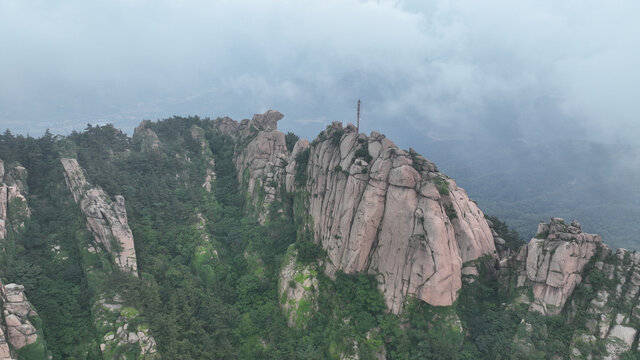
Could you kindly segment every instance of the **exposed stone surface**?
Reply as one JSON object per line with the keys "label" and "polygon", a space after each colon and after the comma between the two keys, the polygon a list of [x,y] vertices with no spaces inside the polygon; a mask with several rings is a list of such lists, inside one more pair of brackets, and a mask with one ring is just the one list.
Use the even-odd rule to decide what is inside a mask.
{"label": "exposed stone surface", "polygon": [[11,350],[19,350],[28,345],[33,344],[40,340],[37,346],[44,346],[44,341],[39,338],[38,331],[31,321],[31,318],[38,315],[35,310],[24,294],[24,286],[11,283],[6,285],[0,284],[0,299],[5,328],[0,328],[0,359],[11,358],[16,357]]}
{"label": "exposed stone surface", "polygon": [[0,360],[14,360],[11,356],[11,352],[6,337],[2,328],[0,326]]}
{"label": "exposed stone surface", "polygon": [[191,138],[196,141],[200,144],[200,150],[202,153],[202,157],[206,167],[206,173],[202,187],[209,192],[211,192],[211,187],[216,178],[216,173],[215,169],[216,163],[213,157],[209,143],[206,139],[204,129],[195,125],[191,127]]}
{"label": "exposed stone surface", "polygon": [[238,181],[251,194],[258,192],[265,195],[253,197],[252,203],[261,222],[265,221],[270,205],[275,201],[280,184],[285,177],[285,168],[287,164],[288,151],[286,147],[284,134],[277,130],[277,121],[283,118],[282,114],[276,111],[270,110],[263,114],[255,114],[251,121],[247,120],[238,123],[228,118],[217,119],[214,124],[218,131],[237,140],[236,153],[234,157],[235,166],[238,173]]}
{"label": "exposed stone surface", "polygon": [[[31,323],[28,318],[33,315],[37,315],[24,296],[24,287],[10,283],[6,287],[0,284],[0,292],[3,312],[5,328],[0,327],[0,359],[12,359],[11,346],[15,351],[38,340],[37,330]],[[31,212],[27,204],[27,170],[18,163],[6,164],[0,158],[0,243],[6,238],[9,232],[18,233],[24,228],[24,221],[30,217]]]}
{"label": "exposed stone surface", "polygon": [[19,232],[24,226],[24,220],[31,215],[26,198],[28,190],[27,183],[27,170],[18,163],[6,164],[0,158],[0,242],[7,236],[8,231]]}
{"label": "exposed stone surface", "polygon": [[[596,359],[618,360],[638,342],[638,324],[640,320],[640,253],[619,249],[614,253],[601,240],[600,236],[582,232],[581,225],[575,220],[568,225],[561,218],[553,218],[550,223],[542,223],[538,226],[537,235],[517,253],[499,261],[501,282],[520,293],[514,303],[530,304],[530,310],[547,315],[561,315],[569,323],[580,321],[571,337],[570,354],[569,358],[573,360]],[[537,338],[545,339],[547,335],[542,336],[538,334]],[[582,287],[580,292],[574,291],[578,286]]]}
{"label": "exposed stone surface", "polygon": [[[269,205],[280,199],[283,193],[303,192],[307,206],[303,209],[314,238],[329,254],[326,271],[331,277],[338,269],[347,273],[365,272],[376,274],[387,305],[395,313],[400,312],[406,296],[412,294],[433,305],[452,305],[461,286],[461,271],[463,263],[495,252],[494,239],[483,214],[456,183],[437,170],[436,166],[417,153],[398,149],[389,139],[377,133],[368,136],[356,133],[352,125],[345,127],[340,123],[333,123],[311,144],[301,138],[289,155],[283,135],[275,127],[282,114],[271,111],[237,123],[227,118],[216,120],[215,125],[217,130],[238,140],[235,159],[239,179],[252,198],[261,219],[265,219]],[[297,157],[308,150],[306,168],[306,183],[296,183]]]}
{"label": "exposed stone surface", "polygon": [[157,135],[154,131],[149,128],[151,121],[149,120],[143,120],[134,130],[134,135],[133,137],[135,141],[140,141],[141,145],[142,152],[151,152],[158,151],[161,145],[159,139]]}
{"label": "exposed stone surface", "polygon": [[[136,357],[138,359],[160,359],[160,355],[157,350],[157,345],[154,338],[149,334],[149,330],[147,326],[141,323],[136,319],[139,315],[136,308],[125,306],[117,295],[109,299],[102,295],[92,308],[92,312],[94,316],[94,321],[98,324],[97,328],[102,338],[100,348],[104,358],[112,358],[112,354],[118,349],[122,347],[126,347],[130,344],[139,346],[140,351]],[[134,323],[139,325],[132,326]]]}
{"label": "exposed stone surface", "polygon": [[494,240],[495,247],[500,259],[505,259],[511,255],[511,249],[507,245],[505,240],[501,238],[494,228],[494,224],[490,221],[486,220],[491,230],[492,235]]}
{"label": "exposed stone surface", "polygon": [[[638,333],[637,325],[640,318],[640,300],[638,296],[640,289],[640,253],[630,251],[623,249],[619,249],[612,255],[609,248],[603,245],[603,250],[599,260],[595,264],[595,269],[604,275],[607,282],[604,287],[598,291],[596,296],[589,303],[586,310],[588,316],[585,323],[586,333],[580,333],[574,337],[574,346],[572,359],[584,359],[575,343],[584,338],[590,338],[605,344],[606,354],[602,359],[615,360],[620,359],[623,353],[632,350],[633,343],[637,341]],[[587,276],[586,281],[588,286],[591,286],[592,279]]]}
{"label": "exposed stone surface", "polygon": [[87,220],[87,227],[92,233],[96,242],[107,252],[112,254],[116,265],[121,269],[137,276],[137,263],[133,235],[128,225],[124,197],[118,195],[114,196],[115,202],[111,200],[105,192],[101,189],[90,185],[85,178],[83,170],[79,165],[76,159],[62,157],[61,162],[64,168],[65,179],[75,201],[80,207]]}
{"label": "exposed stone surface", "polygon": [[607,337],[608,341],[606,346],[608,355],[603,358],[609,360],[618,359],[621,354],[632,349],[631,348],[637,334],[637,329],[629,326],[614,325]]}
{"label": "exposed stone surface", "polygon": [[193,125],[190,132],[192,139],[198,142],[200,146],[201,153],[204,163],[205,161],[206,173],[205,178],[202,186],[207,192],[211,192],[212,188],[212,182],[216,180],[215,165],[215,161],[211,150],[208,142],[206,139],[205,134],[205,130],[195,125]]}
{"label": "exposed stone surface", "polygon": [[523,246],[516,259],[521,265],[524,261],[524,269],[521,268],[518,286],[529,284],[533,289],[533,300],[531,304],[531,309],[546,315],[555,315],[559,314],[576,287],[582,280],[582,270],[596,252],[597,247],[601,245],[601,236],[582,232],[580,224],[574,221],[571,225],[566,225],[562,218],[552,218],[549,224],[543,223],[539,225],[537,235],[531,240],[527,246]]}

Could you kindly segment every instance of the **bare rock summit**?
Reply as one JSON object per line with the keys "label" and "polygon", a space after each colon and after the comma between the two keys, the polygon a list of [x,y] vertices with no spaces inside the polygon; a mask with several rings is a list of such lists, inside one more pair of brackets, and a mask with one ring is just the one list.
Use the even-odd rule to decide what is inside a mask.
{"label": "bare rock summit", "polygon": [[331,277],[338,271],[349,273],[365,272],[376,276],[388,307],[394,313],[400,312],[407,297],[414,296],[430,304],[444,306],[453,304],[462,285],[461,272],[463,263],[496,253],[493,236],[481,210],[454,181],[438,171],[435,165],[414,151],[401,150],[385,136],[375,132],[368,136],[356,132],[355,126],[334,122],[312,142],[300,139],[290,153],[286,147],[284,134],[276,129],[282,114],[271,110],[238,123],[228,118],[218,119],[214,125],[218,131],[238,140],[234,158],[240,182],[248,193],[260,219],[265,220],[271,204],[297,194],[299,206],[294,208],[295,215],[305,219],[304,227],[312,234],[313,241],[321,245],[328,255],[324,271]]}

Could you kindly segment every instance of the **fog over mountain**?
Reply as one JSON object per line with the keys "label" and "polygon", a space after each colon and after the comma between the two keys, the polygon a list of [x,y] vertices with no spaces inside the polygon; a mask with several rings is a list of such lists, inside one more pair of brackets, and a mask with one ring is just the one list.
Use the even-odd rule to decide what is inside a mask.
{"label": "fog over mountain", "polygon": [[[64,133],[85,128],[87,123],[110,123],[131,131],[141,119],[156,119],[175,115],[230,116],[239,120],[274,107],[286,115],[279,127],[311,139],[331,121],[354,121],[356,99],[363,99],[363,131],[378,130],[396,139],[401,147],[413,146],[458,180],[488,211],[508,218],[512,211],[499,204],[537,199],[546,180],[557,179],[556,196],[547,195],[543,208],[528,217],[507,219],[528,224],[552,209],[565,209],[567,218],[586,208],[567,198],[606,199],[637,223],[637,194],[638,164],[640,94],[640,25],[636,18],[640,8],[638,1],[521,1],[512,4],[501,1],[379,1],[188,1],[184,2],[125,0],[88,2],[4,1],[0,5],[0,128],[39,136],[47,128]],[[498,190],[506,188],[500,181],[508,181],[508,190],[520,195],[510,198]],[[591,218],[615,216],[593,208]],[[583,215],[587,230],[608,233],[590,227]]]}

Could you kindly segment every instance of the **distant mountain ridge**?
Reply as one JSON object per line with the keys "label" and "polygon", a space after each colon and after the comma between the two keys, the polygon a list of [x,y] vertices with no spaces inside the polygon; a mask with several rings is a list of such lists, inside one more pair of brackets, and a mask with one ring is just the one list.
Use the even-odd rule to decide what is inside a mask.
{"label": "distant mountain ridge", "polygon": [[[419,144],[415,147],[426,150],[447,172],[458,180],[480,204],[483,210],[506,221],[523,235],[534,236],[533,230],[538,222],[554,216],[581,219],[587,229],[599,232],[612,246],[636,249],[640,247],[637,235],[640,231],[640,178],[640,148],[627,145],[614,145],[572,140],[542,142],[534,144],[505,139],[486,144],[481,140],[465,142],[455,141]],[[455,153],[449,149],[458,149]]]}

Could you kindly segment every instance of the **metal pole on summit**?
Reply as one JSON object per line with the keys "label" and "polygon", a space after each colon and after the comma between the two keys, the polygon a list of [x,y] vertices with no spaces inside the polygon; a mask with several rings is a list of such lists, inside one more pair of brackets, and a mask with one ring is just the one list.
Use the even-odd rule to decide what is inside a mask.
{"label": "metal pole on summit", "polygon": [[359,98],[358,100],[357,105],[357,123],[356,127],[357,133],[359,133],[360,117],[361,106],[361,102]]}

